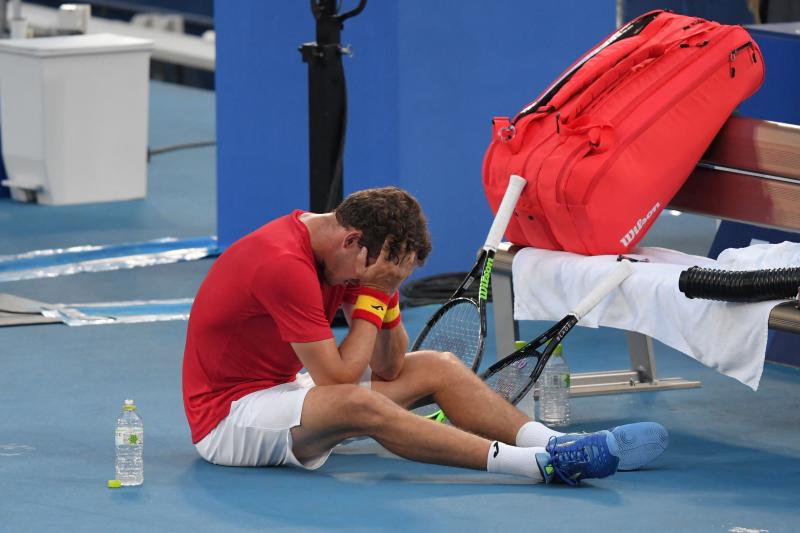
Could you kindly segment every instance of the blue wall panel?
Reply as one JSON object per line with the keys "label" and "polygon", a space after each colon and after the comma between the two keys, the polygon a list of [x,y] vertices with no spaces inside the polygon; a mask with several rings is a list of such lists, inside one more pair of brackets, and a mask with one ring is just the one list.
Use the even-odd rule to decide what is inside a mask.
{"label": "blue wall panel", "polygon": [[[428,215],[435,248],[423,275],[467,268],[492,221],[481,186],[481,161],[490,136],[491,116],[512,114],[530,101],[573,61],[614,30],[615,1],[572,0],[555,5],[520,0],[488,3],[475,0],[444,2],[371,0],[362,14],[346,23],[342,41],[354,45],[355,57],[344,59],[349,91],[349,123],[345,163],[345,193],[371,186],[397,184],[417,195]],[[218,1],[215,5],[217,33],[218,185],[218,231],[223,247],[272,218],[308,204],[308,166],[306,65],[302,63],[296,46],[314,38],[314,23],[306,2]]]}
{"label": "blue wall panel", "polygon": [[795,124],[800,124],[800,78],[800,36],[749,27],[748,30],[758,44],[764,58],[766,76],[763,84],[756,94],[742,104],[738,109],[741,114],[752,117]]}
{"label": "blue wall panel", "polygon": [[628,20],[648,11],[656,9],[666,9],[682,14],[704,18],[726,24],[749,24],[754,22],[753,14],[749,11],[745,0],[732,1],[686,0],[623,0],[623,18]]}
{"label": "blue wall panel", "polygon": [[482,159],[491,137],[491,117],[501,115],[512,115],[532,100],[578,57],[614,30],[614,2],[567,2],[557,5],[539,2],[461,2],[455,11],[452,2],[428,2],[416,0],[403,2],[400,17],[400,93],[399,97],[400,161],[400,183],[420,199],[429,216],[434,248],[429,267],[421,273],[466,270],[474,259],[476,251],[482,244],[491,221],[491,212],[486,201],[481,182]]}

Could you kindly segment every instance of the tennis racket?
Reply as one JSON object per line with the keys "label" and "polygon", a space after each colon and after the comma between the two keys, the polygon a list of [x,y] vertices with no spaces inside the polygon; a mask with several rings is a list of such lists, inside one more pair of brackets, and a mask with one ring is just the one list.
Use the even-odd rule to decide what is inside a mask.
{"label": "tennis racket", "polygon": [[[492,267],[495,254],[520,195],[527,182],[520,176],[512,175],[482,250],[474,266],[449,299],[430,318],[413,344],[410,351],[429,350],[453,353],[469,368],[475,371],[480,363],[484,349],[487,330],[486,319],[486,303],[491,276]],[[439,407],[435,403],[415,409],[414,412],[422,416],[435,417],[439,411]],[[466,297],[465,292],[478,279],[480,284],[477,299]]]}
{"label": "tennis racket", "polygon": [[[480,377],[491,388],[515,406],[526,395],[539,377],[551,355],[562,340],[584,316],[588,313],[632,273],[631,263],[627,260],[622,260],[607,277],[578,303],[571,312],[542,334],[515,352],[490,366]],[[439,416],[435,420],[444,421],[445,416]]]}

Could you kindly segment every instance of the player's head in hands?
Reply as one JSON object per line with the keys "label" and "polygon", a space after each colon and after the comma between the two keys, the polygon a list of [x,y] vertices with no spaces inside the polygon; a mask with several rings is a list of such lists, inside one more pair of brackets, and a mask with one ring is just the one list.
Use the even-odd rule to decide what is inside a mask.
{"label": "player's head in hands", "polygon": [[431,250],[431,241],[426,219],[417,200],[407,192],[397,187],[383,187],[359,191],[351,194],[333,211],[338,228],[335,247],[329,257],[323,258],[325,282],[332,285],[358,282],[366,269],[375,263],[383,252],[385,260],[398,263],[413,254],[415,266],[423,264]]}

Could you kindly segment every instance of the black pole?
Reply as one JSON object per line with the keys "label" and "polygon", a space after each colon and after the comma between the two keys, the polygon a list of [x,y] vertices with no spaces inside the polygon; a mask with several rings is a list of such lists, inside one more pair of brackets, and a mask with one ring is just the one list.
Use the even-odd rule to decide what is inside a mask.
{"label": "black pole", "polygon": [[316,42],[302,44],[300,50],[304,62],[308,63],[309,83],[309,99],[310,211],[319,213],[331,211],[343,199],[343,162],[346,127],[347,106],[346,85],[341,55],[350,51],[341,47],[341,32],[343,28],[343,21],[362,12],[367,0],[360,0],[357,8],[341,15],[337,13],[337,0],[311,0],[311,9],[316,21]]}

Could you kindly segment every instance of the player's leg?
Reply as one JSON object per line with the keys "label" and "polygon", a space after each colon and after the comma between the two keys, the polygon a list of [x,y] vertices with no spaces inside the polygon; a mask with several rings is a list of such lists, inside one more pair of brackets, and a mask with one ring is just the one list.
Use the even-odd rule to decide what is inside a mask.
{"label": "player's leg", "polygon": [[348,438],[359,436],[371,436],[392,452],[403,457],[418,461],[485,470],[490,442],[484,438],[416,416],[403,409],[383,395],[355,385],[334,385],[313,387],[305,397],[300,425],[292,428],[292,450],[299,460],[320,455]]}
{"label": "player's leg", "polygon": [[295,458],[302,463],[326,453],[336,444],[347,438],[364,435],[371,436],[392,452],[404,458],[424,462],[483,470],[499,473],[521,475],[539,481],[550,481],[555,475],[567,483],[575,484],[583,478],[608,476],[616,471],[618,463],[618,449],[611,433],[605,431],[587,435],[573,441],[556,446],[523,448],[488,440],[452,426],[437,423],[411,413],[380,393],[353,385],[317,386],[306,393],[300,425],[291,429],[292,449]]}
{"label": "player's leg", "polygon": [[[399,405],[407,408],[423,404],[432,400],[439,404],[453,424],[467,431],[516,446],[517,435],[521,427],[532,420],[489,388],[480,378],[452,354],[428,351],[407,354],[401,375],[392,381],[381,381],[373,376],[372,389],[385,395]],[[545,446],[548,438],[544,438],[538,446]]]}
{"label": "player's leg", "polygon": [[[403,370],[398,378],[390,382],[380,381],[373,377],[372,389],[385,395],[403,407],[409,407],[420,401],[434,400],[441,406],[453,424],[468,431],[512,445],[524,447],[545,447],[554,436],[557,443],[574,440],[576,434],[566,435],[531,419],[493,391],[451,354],[425,351],[409,354],[406,358]],[[633,470],[649,464],[666,450],[668,443],[668,432],[658,423],[646,422],[619,426],[611,430],[617,442],[620,452],[620,470]]]}

